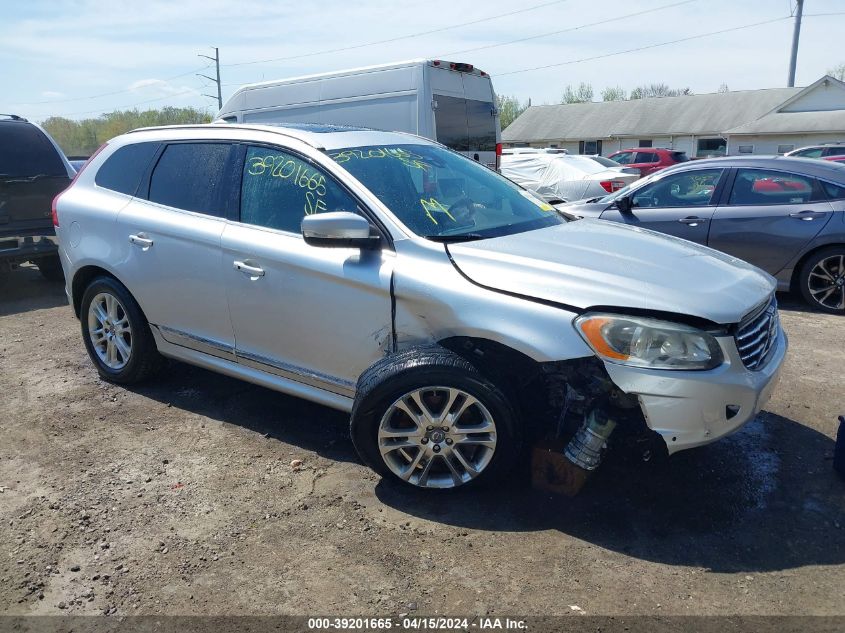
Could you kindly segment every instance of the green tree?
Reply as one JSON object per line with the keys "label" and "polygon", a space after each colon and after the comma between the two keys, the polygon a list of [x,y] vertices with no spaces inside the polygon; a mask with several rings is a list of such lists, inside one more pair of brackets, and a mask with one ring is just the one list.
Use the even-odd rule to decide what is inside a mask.
{"label": "green tree", "polygon": [[621,87],[617,86],[615,87],[605,87],[601,92],[602,101],[623,101],[627,99],[627,95],[625,90]]}
{"label": "green tree", "polygon": [[629,99],[639,99],[655,97],[668,97],[692,95],[692,91],[688,87],[675,89],[671,88],[666,84],[662,83],[651,83],[653,84],[643,85],[635,88],[631,91]]}
{"label": "green tree", "polygon": [[194,108],[178,108],[169,106],[158,110],[140,111],[136,109],[106,113],[96,118],[73,120],[61,117],[50,117],[42,123],[45,130],[54,138],[66,155],[89,156],[101,145],[112,138],[136,128],[175,124],[208,123],[212,118],[207,112]]}
{"label": "green tree", "polygon": [[827,74],[841,81],[845,81],[845,63],[842,63],[828,70],[826,74]]}
{"label": "green tree", "polygon": [[561,98],[561,103],[565,104],[591,102],[594,94],[591,84],[581,82],[576,88],[571,85],[567,85],[564,90],[563,94]]}
{"label": "green tree", "polygon": [[527,104],[523,104],[514,96],[505,96],[499,95],[497,98],[497,107],[499,111],[501,129],[503,130],[509,126],[514,120],[522,114],[527,107]]}

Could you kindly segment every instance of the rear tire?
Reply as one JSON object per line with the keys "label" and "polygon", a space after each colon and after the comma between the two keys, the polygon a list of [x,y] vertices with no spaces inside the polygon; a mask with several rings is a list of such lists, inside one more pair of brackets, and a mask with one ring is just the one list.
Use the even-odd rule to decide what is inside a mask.
{"label": "rear tire", "polygon": [[483,485],[499,479],[511,470],[521,452],[522,428],[518,415],[502,391],[465,359],[439,346],[414,348],[385,358],[364,372],[359,380],[350,425],[352,440],[363,462],[381,475],[410,486],[426,489],[452,489]]}
{"label": "rear tire", "polygon": [[35,262],[41,275],[47,280],[57,282],[64,281],[64,275],[59,255],[52,255],[54,256],[45,257],[40,259]]}
{"label": "rear tire", "polygon": [[86,289],[81,302],[80,321],[84,344],[101,377],[107,381],[123,384],[130,384],[140,382],[150,377],[160,369],[164,361],[158,352],[148,323],[139,306],[127,289],[112,277],[101,276],[94,279]]}
{"label": "rear tire", "polygon": [[837,314],[845,314],[845,246],[832,246],[821,249],[809,257],[802,265],[799,276],[800,289],[805,301],[813,307],[828,313]]}

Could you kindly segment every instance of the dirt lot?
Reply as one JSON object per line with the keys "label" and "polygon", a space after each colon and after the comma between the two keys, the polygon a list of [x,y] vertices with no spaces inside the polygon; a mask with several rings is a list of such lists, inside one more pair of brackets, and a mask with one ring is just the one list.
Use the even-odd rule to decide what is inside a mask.
{"label": "dirt lot", "polygon": [[566,501],[531,491],[520,481],[486,492],[434,496],[404,491],[381,480],[357,462],[343,414],[199,369],[175,364],[157,381],[130,390],[101,382],[86,356],[75,319],[58,284],[46,282],[32,269],[22,269],[0,280],[0,521],[0,613],[11,614],[487,614],[568,614],[575,604],[587,614],[791,614],[845,615],[845,486],[830,469],[837,415],[845,412],[845,318],[809,313],[785,296],[782,318],[792,344],[782,381],[766,413],[733,437],[704,448],[679,454],[663,465],[608,463],[577,499]]}

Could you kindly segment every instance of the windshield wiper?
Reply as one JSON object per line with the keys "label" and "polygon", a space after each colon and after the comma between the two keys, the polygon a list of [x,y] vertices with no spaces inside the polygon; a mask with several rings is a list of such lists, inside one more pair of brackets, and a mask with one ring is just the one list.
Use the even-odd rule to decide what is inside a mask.
{"label": "windshield wiper", "polygon": [[473,241],[486,238],[485,236],[478,233],[466,233],[468,234],[448,235],[433,235],[425,236],[426,239],[436,242],[444,243]]}

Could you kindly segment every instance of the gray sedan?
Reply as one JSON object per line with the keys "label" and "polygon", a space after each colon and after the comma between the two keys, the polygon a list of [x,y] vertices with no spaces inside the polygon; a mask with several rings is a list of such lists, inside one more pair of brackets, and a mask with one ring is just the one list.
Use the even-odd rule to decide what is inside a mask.
{"label": "gray sedan", "polygon": [[807,159],[783,157],[727,157],[685,163],[665,169],[610,195],[557,207],[568,216],[599,218],[658,231],[711,247],[750,262],[776,277],[780,291],[799,291],[810,305],[828,312],[845,313],[845,166]]}

